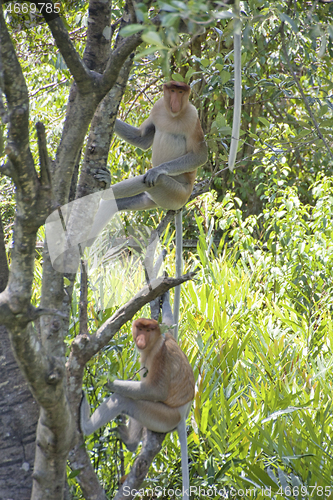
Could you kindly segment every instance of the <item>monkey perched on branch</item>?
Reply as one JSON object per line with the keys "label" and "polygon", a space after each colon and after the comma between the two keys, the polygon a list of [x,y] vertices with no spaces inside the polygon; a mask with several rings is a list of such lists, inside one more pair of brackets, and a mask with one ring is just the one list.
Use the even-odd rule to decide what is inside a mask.
{"label": "monkey perched on branch", "polygon": [[[168,331],[163,335],[156,320],[142,318],[133,322],[132,327],[133,338],[140,355],[141,368],[145,369],[147,375],[140,381],[116,380],[108,385],[113,394],[99,406],[91,416],[88,401],[84,395],[81,405],[81,429],[84,434],[89,435],[105,424],[119,415],[124,414],[130,417],[128,426],[120,425],[118,430],[122,439],[130,451],[135,451],[141,439],[143,426],[155,432],[165,433],[178,430],[182,454],[183,492],[183,498],[188,499],[189,478],[188,469],[186,427],[185,423],[194,397],[194,388],[195,384],[193,372],[187,358],[178,345],[172,334]],[[174,323],[170,305],[168,301],[164,301],[162,306],[163,316],[163,321],[170,326]]]}
{"label": "monkey perched on branch", "polygon": [[[178,210],[183,206],[191,195],[196,175],[197,168],[207,162],[207,147],[196,109],[189,101],[190,86],[182,82],[171,81],[163,85],[163,97],[158,100],[153,107],[149,117],[137,128],[127,124],[117,119],[115,125],[115,131],[117,135],[131,144],[144,150],[152,147],[152,160],[153,168],[149,169],[145,174],[126,179],[114,185],[104,192],[88,241],[91,243],[115,213],[116,206],[118,211],[131,211],[151,209],[157,207],[161,207],[168,210]],[[96,177],[109,183],[109,172],[99,171]]]}

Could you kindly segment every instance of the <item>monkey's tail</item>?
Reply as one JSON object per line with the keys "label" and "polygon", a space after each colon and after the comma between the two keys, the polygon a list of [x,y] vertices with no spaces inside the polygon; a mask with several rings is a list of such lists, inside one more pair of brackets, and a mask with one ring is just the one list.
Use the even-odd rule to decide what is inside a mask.
{"label": "monkey's tail", "polygon": [[182,495],[183,500],[189,500],[189,487],[190,489],[189,480],[188,455],[187,446],[186,418],[184,416],[181,420],[177,427],[177,430],[181,447],[181,459],[182,473],[182,477],[183,485],[182,483],[183,497]]}

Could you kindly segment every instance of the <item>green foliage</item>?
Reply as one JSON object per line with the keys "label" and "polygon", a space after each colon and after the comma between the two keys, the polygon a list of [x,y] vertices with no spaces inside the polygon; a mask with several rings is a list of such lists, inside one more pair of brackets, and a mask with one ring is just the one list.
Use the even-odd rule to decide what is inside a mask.
{"label": "green foliage", "polygon": [[[262,216],[244,219],[240,208],[241,202],[230,195],[221,203],[217,203],[212,194],[206,195],[205,211],[196,217],[199,233],[197,252],[187,258],[186,271],[197,269],[196,279],[182,286],[180,345],[190,359],[197,382],[192,414],[188,422],[188,435],[191,483],[192,487],[221,490],[214,498],[243,489],[253,490],[249,498],[265,498],[265,488],[275,500],[307,497],[307,492],[330,486],[332,481],[333,425],[331,402],[333,357],[331,353],[333,338],[332,319],[333,203],[331,178],[320,176],[312,187],[313,205],[306,205],[300,201],[295,188],[275,189],[273,184],[265,190],[269,200]],[[89,365],[86,382],[90,397],[96,407],[108,394],[104,387],[107,377],[116,373],[119,378],[130,378],[138,367],[130,336],[121,334]],[[108,471],[119,467],[121,460],[112,423],[88,439],[88,447],[99,475],[111,498],[116,485]],[[182,486],[177,434],[167,435],[162,452],[157,456],[143,487],[175,488]],[[225,234],[219,246],[214,238],[215,228],[222,224]],[[125,471],[129,470],[133,460],[132,454],[124,451]]]}
{"label": "green foliage", "polygon": [[331,400],[332,291],[332,179],[320,177],[313,187],[314,206],[305,206],[300,202],[295,189],[273,192],[263,216],[256,221],[261,233],[260,238],[253,239],[230,200],[215,211],[224,210],[223,222],[227,221],[232,247],[219,257],[209,250],[210,243],[200,237],[198,251],[200,262],[195,259],[195,266],[201,265],[200,278],[196,284],[190,282],[186,287],[182,320],[188,324],[198,346],[194,365],[199,377],[194,410],[195,423],[191,437],[198,447],[192,469],[193,481],[202,484],[202,477],[209,478],[209,470],[199,463],[200,449],[205,460],[211,456],[215,465],[214,484],[237,488],[245,488],[255,484],[257,488],[271,487],[277,498],[287,498],[293,495],[278,495],[279,488],[294,487],[300,489],[316,485],[327,486],[331,485],[332,433]]}
{"label": "green foliage", "polygon": [[14,190],[14,186],[10,179],[5,177],[0,177],[0,209],[1,207],[0,215],[2,218],[6,244],[10,241],[11,236],[11,232],[14,221],[15,209]]}
{"label": "green foliage", "polygon": [[[206,134],[210,156],[207,170],[199,172],[203,178],[222,169],[222,174],[214,178],[215,191],[193,201],[183,222],[188,235],[199,240],[196,252],[186,254],[186,270],[198,270],[195,280],[182,286],[181,345],[194,367],[197,383],[193,412],[188,422],[191,485],[207,489],[213,486],[230,494],[235,489],[257,488],[250,498],[267,498],[261,488],[271,488],[273,498],[307,498],[313,489],[332,485],[332,339],[332,209],[332,159],[319,136],[285,58],[280,34],[283,23],[286,50],[314,118],[328,144],[332,143],[333,104],[332,100],[333,4],[318,2],[252,0],[241,2],[243,89],[242,128],[237,168],[232,174],[225,170],[230,141],[233,105],[233,38],[234,14],[231,6],[202,2],[156,1],[151,9],[160,10],[160,26],[150,23],[146,3],[137,3],[138,23],[121,32],[124,37],[143,29],[143,44],[135,59],[125,96],[120,108],[120,117],[135,126],[142,122],[159,96],[163,77],[188,82]],[[36,157],[37,147],[34,126],[39,119],[45,124],[50,157],[54,156],[60,140],[71,78],[62,58],[52,45],[49,31],[39,17],[11,15],[10,20],[11,33],[25,75],[30,96],[31,146]],[[144,282],[143,270],[132,255],[116,262],[104,259],[104,246],[88,258],[98,266],[89,276],[88,329],[94,333]],[[128,325],[88,366],[85,384],[91,403],[96,407],[109,395],[105,384],[108,378],[132,378],[138,367]],[[117,488],[121,465],[128,473],[134,456],[119,446],[114,422],[86,440],[95,468],[110,499]],[[145,485],[175,488],[182,484],[177,434],[166,437],[162,452],[156,457]],[[115,139],[108,158],[113,182],[148,170],[151,155]],[[82,55],[86,31],[88,2],[62,2],[62,13],[76,48]],[[0,177],[0,199],[7,243],[14,217],[14,188],[8,178]],[[131,236],[131,227],[139,224],[155,226],[162,215],[156,211],[124,216],[125,234]],[[67,345],[79,331],[79,285],[75,283]],[[42,263],[36,259],[33,304],[39,306]],[[170,250],[166,264],[169,275],[174,275],[172,232],[169,228],[163,242]],[[179,27],[183,21],[192,33],[197,20],[207,29],[195,38],[180,32]],[[122,16],[122,4],[113,2],[112,23]],[[71,486],[81,499],[74,475],[69,475]],[[6,124],[1,124],[0,138],[6,135]],[[139,315],[149,315],[148,306]]]}

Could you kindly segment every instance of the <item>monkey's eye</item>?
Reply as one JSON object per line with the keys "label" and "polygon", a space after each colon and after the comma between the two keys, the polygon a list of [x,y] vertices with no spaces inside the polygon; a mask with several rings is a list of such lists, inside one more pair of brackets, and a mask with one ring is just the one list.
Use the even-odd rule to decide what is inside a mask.
{"label": "monkey's eye", "polygon": [[174,93],[176,91],[173,89],[171,89],[171,92]]}

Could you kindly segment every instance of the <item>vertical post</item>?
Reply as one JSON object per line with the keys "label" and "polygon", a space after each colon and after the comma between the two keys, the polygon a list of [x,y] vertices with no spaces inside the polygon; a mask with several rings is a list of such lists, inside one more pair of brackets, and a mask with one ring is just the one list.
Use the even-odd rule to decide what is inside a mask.
{"label": "vertical post", "polygon": [[239,0],[236,0],[234,4],[233,9],[235,15],[234,22],[234,101],[233,120],[232,135],[229,154],[228,165],[230,171],[233,171],[235,163],[240,134],[241,112],[242,87],[241,64],[241,24]]}
{"label": "vertical post", "polygon": [[[182,274],[182,259],[183,249],[182,226],[182,209],[175,215],[176,240],[176,277],[180,277]],[[174,304],[174,318],[176,326],[175,325],[174,334],[176,341],[178,337],[178,331],[180,311],[180,301],[181,285],[179,285],[175,287]]]}

